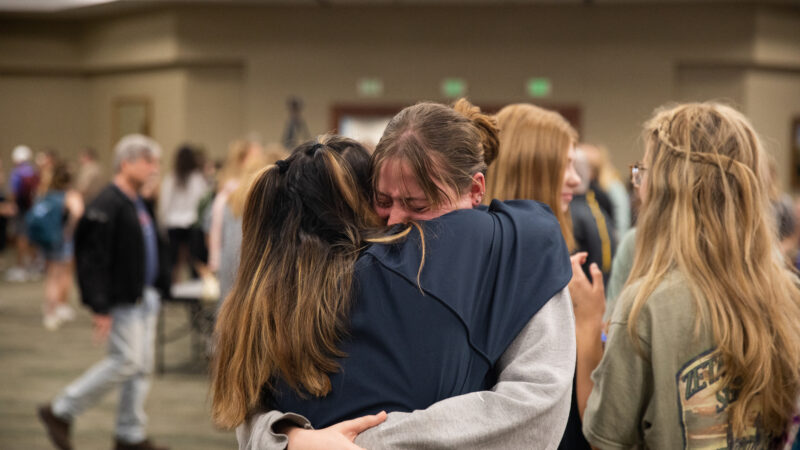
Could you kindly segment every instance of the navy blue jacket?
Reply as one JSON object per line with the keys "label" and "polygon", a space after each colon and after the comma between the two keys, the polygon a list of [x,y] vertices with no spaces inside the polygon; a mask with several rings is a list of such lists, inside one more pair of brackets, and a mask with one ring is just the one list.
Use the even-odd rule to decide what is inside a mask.
{"label": "navy blue jacket", "polygon": [[419,284],[416,279],[423,251],[420,236],[416,230],[402,243],[370,246],[357,261],[354,293],[357,297],[350,314],[350,335],[339,346],[348,356],[338,360],[342,370],[331,375],[332,391],[325,397],[315,398],[309,394],[298,395],[279,379],[272,391],[264,390],[264,407],[303,414],[317,429],[344,420],[381,411],[408,411],[425,408],[440,400],[466,393],[487,389],[495,384],[494,366],[515,337],[547,301],[566,286],[571,277],[569,255],[557,221],[547,206],[533,201],[494,201],[487,210],[458,210],[421,224],[424,232],[425,258]]}

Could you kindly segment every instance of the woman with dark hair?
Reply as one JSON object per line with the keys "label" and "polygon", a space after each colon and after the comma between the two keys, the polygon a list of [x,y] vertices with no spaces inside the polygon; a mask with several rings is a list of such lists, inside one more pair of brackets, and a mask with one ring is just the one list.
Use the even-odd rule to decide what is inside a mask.
{"label": "woman with dark hair", "polygon": [[198,205],[202,198],[208,193],[209,187],[198,165],[196,150],[190,146],[186,145],[180,147],[176,155],[173,170],[164,179],[162,183],[158,203],[158,209],[161,224],[167,229],[169,240],[170,261],[172,268],[172,281],[176,282],[179,277],[179,271],[184,263],[188,264],[192,274],[196,276],[195,265],[199,258],[191,252],[191,245],[193,241],[193,226],[198,222]]}
{"label": "woman with dark hair", "polygon": [[[43,324],[47,330],[56,330],[63,322],[75,319],[75,313],[68,301],[73,281],[72,273],[74,257],[73,233],[78,221],[83,213],[84,205],[81,194],[72,188],[72,175],[68,167],[64,162],[56,161],[53,165],[49,180],[49,188],[31,209],[27,218],[29,224],[37,224],[41,226],[28,226],[32,241],[42,248],[46,263],[45,286],[45,303],[43,307]],[[45,239],[39,238],[48,232],[51,224],[56,238]]]}
{"label": "woman with dark hair", "polygon": [[[463,101],[455,109],[427,102],[409,107],[391,121],[373,156],[376,217],[355,178],[336,173],[362,173],[368,169],[347,171],[307,164],[311,143],[296,149],[292,157],[264,171],[250,190],[245,217],[242,265],[233,294],[226,300],[218,322],[219,344],[212,384],[215,421],[227,427],[242,425],[237,432],[242,448],[285,448],[287,442],[330,449],[335,443],[348,445],[359,431],[384,419],[380,416],[333,425],[342,420],[390,410],[388,423],[361,434],[356,444],[372,447],[402,445],[415,447],[508,448],[538,440],[545,446],[556,446],[566,422],[575,351],[571,304],[565,288],[571,274],[567,251],[557,221],[548,210],[536,202],[493,202],[487,210],[475,210],[483,197],[483,173],[496,148],[496,129],[490,119]],[[362,225],[338,226],[339,240],[321,224],[343,215],[329,211],[345,200],[348,221],[363,213]],[[398,225],[405,239],[372,228],[385,222],[397,223],[418,220],[415,226]],[[249,417],[256,408],[299,412],[323,431],[302,430],[309,423],[295,414],[270,413]],[[308,186],[315,178],[325,180],[323,189]],[[335,250],[344,258],[327,268]],[[306,253],[296,249],[325,250]]]}

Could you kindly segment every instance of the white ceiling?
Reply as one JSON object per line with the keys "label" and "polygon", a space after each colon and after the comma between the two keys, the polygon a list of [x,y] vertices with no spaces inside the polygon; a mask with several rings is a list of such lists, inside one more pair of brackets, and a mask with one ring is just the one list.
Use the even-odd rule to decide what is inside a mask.
{"label": "white ceiling", "polygon": [[117,0],[0,0],[0,11],[37,12],[55,12],[84,7],[93,6],[99,4],[112,2]]}
{"label": "white ceiling", "polygon": [[800,0],[0,0],[0,12],[45,14],[81,10],[91,10],[97,8],[112,10],[118,7],[126,9],[138,7],[156,7],[161,5],[188,4],[247,5],[317,5],[321,6],[334,5],[476,5],[561,4],[623,4],[637,3],[641,4],[654,3],[754,3],[792,4],[800,6]]}

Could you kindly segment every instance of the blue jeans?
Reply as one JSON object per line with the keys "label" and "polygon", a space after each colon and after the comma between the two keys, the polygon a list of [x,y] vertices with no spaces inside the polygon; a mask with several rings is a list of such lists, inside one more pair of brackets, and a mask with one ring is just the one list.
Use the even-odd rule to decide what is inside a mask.
{"label": "blue jeans", "polygon": [[53,413],[60,418],[71,421],[85,410],[99,401],[107,392],[119,386],[120,392],[116,428],[116,438],[124,442],[134,443],[144,440],[146,436],[145,428],[147,418],[143,408],[148,391],[154,360],[155,337],[160,299],[157,291],[149,287],[144,290],[143,300],[136,304],[117,306],[111,309],[112,322],[109,340],[109,353],[107,357],[93,366],[65,389],[52,403]]}

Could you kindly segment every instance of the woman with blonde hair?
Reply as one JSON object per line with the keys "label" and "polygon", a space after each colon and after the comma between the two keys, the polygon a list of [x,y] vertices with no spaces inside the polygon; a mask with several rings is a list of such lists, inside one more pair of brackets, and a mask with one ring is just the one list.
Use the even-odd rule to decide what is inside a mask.
{"label": "woman with blonde hair", "polygon": [[[544,207],[533,202],[493,202],[488,209],[476,209],[484,194],[484,170],[497,150],[496,128],[490,118],[464,100],[453,108],[426,102],[404,109],[389,124],[372,158],[372,185],[369,175],[360,178],[358,191],[374,199],[375,212],[362,210],[366,218],[377,213],[378,224],[394,224],[408,233],[406,240],[389,244],[368,241],[360,243],[361,252],[353,252],[349,244],[336,246],[356,260],[351,309],[341,315],[350,323],[347,338],[335,346],[348,356],[338,357],[316,377],[324,382],[310,386],[284,379],[265,387],[260,403],[240,403],[235,416],[220,408],[240,396],[232,393],[224,374],[237,371],[238,360],[231,364],[223,345],[216,364],[224,371],[214,376],[215,416],[221,425],[237,425],[240,448],[286,448],[287,443],[304,448],[354,448],[352,441],[363,447],[395,446],[465,448],[514,448],[535,441],[551,447],[557,444],[566,419],[574,357],[572,312],[566,285],[570,276],[568,254],[556,220]],[[302,204],[335,205],[334,199],[317,202],[319,189],[299,189],[298,183],[310,183],[326,171],[292,173],[310,149],[304,145],[270,171],[270,177],[285,174],[295,187],[289,194],[303,198],[281,203],[281,208]],[[254,184],[246,206],[244,240],[252,245],[272,233],[266,224],[250,230],[262,232],[258,239],[247,232],[255,193],[267,175],[265,171]],[[242,269],[233,292],[222,309],[235,308],[253,281],[251,272]],[[221,313],[217,331],[227,333],[242,328],[241,314]],[[260,216],[289,217],[293,216],[266,203],[259,206]],[[386,424],[358,433],[384,419],[381,415],[335,423],[383,410],[390,411]],[[259,405],[274,410],[246,418],[247,409]],[[243,247],[242,267],[253,267],[244,259],[250,250]],[[264,320],[288,331],[294,326]],[[276,345],[275,352],[291,351],[288,346]],[[275,265],[282,259],[264,254]],[[313,314],[294,314],[311,321]],[[278,411],[300,412],[304,418]],[[303,430],[312,424],[324,430]],[[309,352],[293,351],[298,359]],[[307,364],[297,361],[298,373]],[[277,278],[290,282],[292,274]],[[330,197],[337,189],[324,189]],[[272,337],[262,342],[282,342]],[[321,257],[317,267],[326,267]],[[246,338],[236,341],[246,347]]]}
{"label": "woman with blonde hair", "polygon": [[240,251],[242,240],[242,217],[244,212],[247,193],[252,181],[258,172],[266,166],[272,164],[288,155],[281,146],[271,146],[263,153],[257,153],[247,159],[236,180],[237,186],[230,194],[225,201],[222,214],[219,239],[219,258],[215,257],[217,273],[220,286],[220,300],[224,299],[230,291],[233,285],[239,265]]}
{"label": "woman with blonde hair", "polygon": [[599,146],[583,143],[578,146],[586,155],[596,177],[596,185],[607,195],[612,217],[615,230],[618,238],[622,238],[631,226],[631,206],[629,193],[620,175],[612,163],[608,149],[604,146]]}
{"label": "woman with blonde hair", "polygon": [[[741,113],[718,103],[692,103],[659,110],[644,127],[645,153],[643,164],[638,164],[636,181],[642,185],[642,208],[637,230],[636,253],[632,273],[613,313],[604,354],[592,377],[594,384],[584,416],[584,434],[597,447],[698,448],[776,448],[782,444],[800,392],[800,297],[795,277],[782,263],[768,198],[766,155],[750,123]],[[595,336],[601,353],[599,308],[576,306],[577,327]]]}
{"label": "woman with blonde hair", "polygon": [[485,200],[486,204],[493,199],[505,200],[518,199],[536,200],[548,205],[556,216],[569,249],[574,250],[575,245],[569,211],[569,206],[575,189],[581,183],[573,165],[574,150],[578,137],[577,132],[559,113],[528,104],[512,104],[501,109],[496,116],[499,128],[499,149],[497,159],[487,172],[486,195]]}
{"label": "woman with blonde hair", "polygon": [[208,233],[208,269],[215,274],[220,268],[223,251],[222,245],[223,233],[223,220],[225,212],[225,208],[232,193],[238,189],[248,169],[259,165],[263,166],[266,162],[263,148],[256,140],[238,139],[230,143],[226,161],[219,174],[217,182],[217,191],[211,206],[210,221]]}
{"label": "woman with blonde hair", "polygon": [[78,221],[83,214],[84,208],[82,197],[72,186],[72,173],[65,162],[55,162],[52,168],[48,185],[48,190],[33,207],[31,220],[39,216],[42,221],[45,215],[54,214],[58,218],[57,225],[52,231],[56,232],[56,239],[41,246],[46,263],[45,292],[45,303],[43,307],[43,324],[47,330],[55,330],[64,322],[74,320],[76,313],[69,303],[69,297],[73,284],[74,252],[73,234]]}
{"label": "woman with blonde hair", "polygon": [[[499,149],[497,159],[487,172],[486,200],[496,198],[501,200],[522,199],[536,200],[549,206],[558,220],[562,234],[571,253],[577,250],[569,206],[581,182],[573,163],[576,156],[575,149],[578,138],[576,130],[559,113],[529,104],[512,104],[501,109],[496,116],[499,128]],[[561,448],[575,449],[588,447],[580,431],[580,419],[574,400],[561,444]]]}

